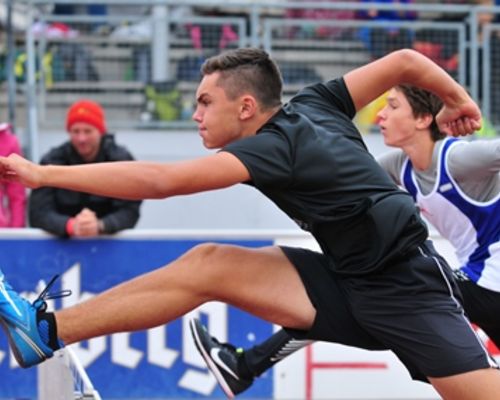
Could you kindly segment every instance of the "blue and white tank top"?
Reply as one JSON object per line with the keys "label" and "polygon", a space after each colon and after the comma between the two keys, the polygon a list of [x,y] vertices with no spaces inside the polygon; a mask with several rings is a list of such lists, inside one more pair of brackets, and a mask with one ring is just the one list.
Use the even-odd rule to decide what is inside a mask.
{"label": "blue and white tank top", "polygon": [[434,188],[425,196],[420,190],[411,161],[407,159],[403,165],[401,173],[401,182],[415,200],[423,215],[437,230],[443,237],[449,240],[455,249],[457,257],[461,265],[460,269],[474,282],[480,286],[500,293],[500,194],[485,203],[472,199],[462,191],[449,172],[447,160],[450,149],[455,146],[467,143],[454,138],[447,138],[442,144],[436,166],[436,176]]}

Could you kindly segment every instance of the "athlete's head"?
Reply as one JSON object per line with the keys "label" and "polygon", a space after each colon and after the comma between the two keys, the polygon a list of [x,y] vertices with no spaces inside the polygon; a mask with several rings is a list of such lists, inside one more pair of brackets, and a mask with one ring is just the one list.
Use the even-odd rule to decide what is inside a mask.
{"label": "athlete's head", "polygon": [[407,85],[399,85],[390,90],[386,99],[386,104],[383,109],[378,112],[378,124],[384,137],[385,143],[390,146],[401,147],[415,140],[420,140],[426,133],[433,142],[446,136],[439,131],[436,121],[436,116],[442,107],[443,103],[437,96],[425,90],[415,87]]}
{"label": "athlete's head", "polygon": [[197,106],[192,118],[198,123],[200,134],[206,147],[211,148],[219,148],[235,140],[255,133],[281,104],[282,80],[278,67],[265,51],[254,48],[242,48],[225,52],[207,59],[201,67],[202,79],[196,93]]}
{"label": "athlete's head", "polygon": [[217,85],[224,89],[229,99],[233,100],[245,93],[251,93],[259,102],[263,110],[279,106],[281,102],[282,88],[282,77],[277,65],[269,56],[265,51],[255,48],[242,48],[237,50],[228,51],[216,56],[210,58],[202,65],[201,70],[203,76],[212,74],[218,72]]}
{"label": "athlete's head", "polygon": [[400,85],[395,87],[395,91],[400,91],[406,98],[412,110],[414,117],[416,118],[428,115],[432,116],[432,121],[430,125],[431,136],[434,141],[444,138],[446,136],[439,129],[436,120],[436,116],[443,106],[442,100],[434,94],[426,90],[410,85]]}

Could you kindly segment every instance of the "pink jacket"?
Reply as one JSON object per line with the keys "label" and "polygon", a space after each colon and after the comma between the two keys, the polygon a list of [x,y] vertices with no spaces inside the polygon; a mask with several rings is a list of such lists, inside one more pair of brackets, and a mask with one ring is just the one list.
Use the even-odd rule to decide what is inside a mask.
{"label": "pink jacket", "polygon": [[[7,227],[25,227],[26,193],[24,186],[18,183],[12,183],[0,182],[0,228]],[[0,124],[0,156],[7,156],[13,153],[22,154],[18,139],[11,131],[9,124]]]}

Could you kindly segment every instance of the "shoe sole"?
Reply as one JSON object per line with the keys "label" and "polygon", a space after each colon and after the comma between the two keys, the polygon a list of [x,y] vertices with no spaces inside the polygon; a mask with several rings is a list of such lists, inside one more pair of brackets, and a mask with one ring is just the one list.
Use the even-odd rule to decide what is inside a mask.
{"label": "shoe sole", "polygon": [[196,325],[194,320],[190,320],[189,323],[190,330],[196,346],[199,352],[205,361],[208,367],[213,374],[217,381],[220,386],[228,398],[233,399],[235,396],[219,370],[205,350],[197,331]]}
{"label": "shoe sole", "polygon": [[15,342],[10,333],[10,331],[8,327],[6,322],[1,317],[0,319],[0,325],[3,329],[6,335],[8,340],[9,346],[17,362],[22,368],[26,368],[24,361],[22,357],[15,344]]}
{"label": "shoe sole", "polygon": [[[19,350],[14,339],[11,334],[8,324],[4,319],[0,317],[0,327],[2,327],[6,335],[8,340],[9,346],[17,362],[21,368],[28,368],[33,365],[27,364],[22,356],[22,354]],[[29,337],[25,337],[26,344],[31,347],[34,352],[37,353],[40,359],[36,364],[40,363],[47,359],[47,358],[41,349],[37,345],[31,341]],[[21,331],[17,333],[24,336],[28,336]],[[32,342],[31,344],[28,342]]]}

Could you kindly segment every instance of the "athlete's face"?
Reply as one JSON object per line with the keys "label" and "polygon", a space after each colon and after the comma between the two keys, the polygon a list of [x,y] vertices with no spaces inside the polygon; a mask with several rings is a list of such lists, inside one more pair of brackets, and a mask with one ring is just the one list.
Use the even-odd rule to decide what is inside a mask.
{"label": "athlete's face", "polygon": [[204,76],[196,92],[196,98],[197,106],[192,118],[198,125],[199,133],[206,148],[220,148],[231,142],[241,137],[243,127],[239,117],[241,112],[241,102],[239,98],[232,100],[228,99],[223,88],[217,85],[218,73],[213,73]]}
{"label": "athlete's face", "polygon": [[98,153],[102,137],[102,135],[99,130],[92,125],[79,122],[72,125],[69,130],[70,140],[73,146],[78,153],[86,162],[90,162],[94,161]]}
{"label": "athlete's face", "polygon": [[419,119],[414,116],[410,105],[402,91],[392,88],[387,96],[387,102],[384,108],[377,113],[377,122],[384,137],[384,141],[386,145],[391,146],[398,147],[406,143],[414,137],[418,133],[420,125]]}

